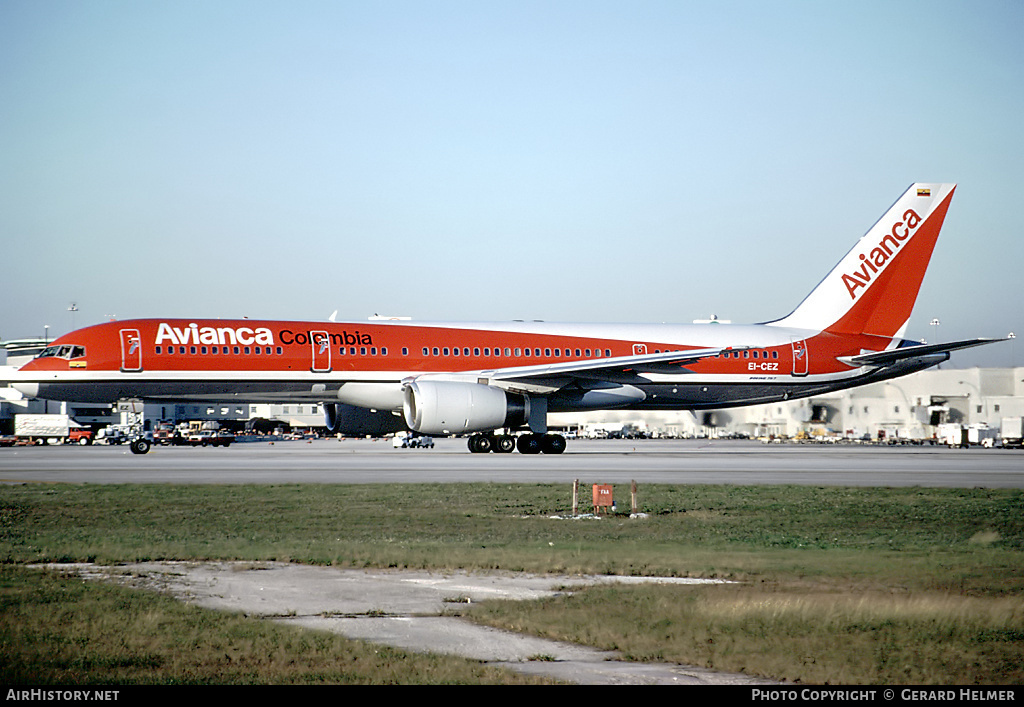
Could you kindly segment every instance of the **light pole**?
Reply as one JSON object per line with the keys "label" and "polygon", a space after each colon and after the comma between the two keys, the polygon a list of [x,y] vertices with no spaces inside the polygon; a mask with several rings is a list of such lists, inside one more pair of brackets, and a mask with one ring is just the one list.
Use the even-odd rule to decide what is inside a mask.
{"label": "light pole", "polygon": [[904,428],[904,437],[908,437],[908,432],[912,427],[915,420],[914,415],[914,406],[906,392],[902,387],[890,381],[886,381],[884,385],[894,387],[902,396],[907,409],[903,413],[893,412],[894,418],[897,422],[897,438],[899,438],[899,428]]}
{"label": "light pole", "polygon": [[[932,340],[932,344],[938,344],[937,328],[940,324],[939,318],[933,318],[930,322],[933,331]],[[936,367],[937,369],[941,367],[941,364],[937,364]]]}

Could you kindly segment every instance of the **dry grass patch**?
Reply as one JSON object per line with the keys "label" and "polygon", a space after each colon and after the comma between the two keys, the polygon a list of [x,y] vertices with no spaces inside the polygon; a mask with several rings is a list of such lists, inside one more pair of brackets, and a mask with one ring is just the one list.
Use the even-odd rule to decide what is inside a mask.
{"label": "dry grass patch", "polygon": [[531,631],[556,639],[576,641],[601,648],[619,650],[637,661],[669,661],[796,682],[845,684],[1019,684],[1024,678],[1024,602],[1014,597],[968,597],[943,594],[824,590],[805,586],[734,585],[702,587],[648,585],[636,587],[595,587],[552,599],[529,603],[490,602],[472,616],[491,625]]}

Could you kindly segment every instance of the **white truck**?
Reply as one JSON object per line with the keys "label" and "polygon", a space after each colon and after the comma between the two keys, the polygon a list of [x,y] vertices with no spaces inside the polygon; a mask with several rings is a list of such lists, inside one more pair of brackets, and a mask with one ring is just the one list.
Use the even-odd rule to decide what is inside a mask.
{"label": "white truck", "polygon": [[994,447],[997,436],[997,430],[990,428],[985,424],[976,424],[965,427],[955,423],[943,423],[938,426],[937,433],[938,443],[947,445],[952,448],[957,447],[967,448],[971,446],[980,446],[986,448]]}
{"label": "white truck", "polygon": [[955,423],[942,423],[937,426],[936,435],[938,443],[947,445],[952,448],[955,447],[964,447],[968,446],[966,442],[966,435],[962,425]]}
{"label": "white truck", "polygon": [[1002,417],[1000,433],[1003,447],[1024,448],[1024,417],[1018,416]]}
{"label": "white truck", "polygon": [[93,433],[91,429],[82,427],[73,421],[65,414],[16,414],[15,419],[15,436],[19,441],[31,444],[50,444],[75,443],[83,445],[91,444]]}
{"label": "white truck", "polygon": [[993,428],[989,428],[987,424],[982,423],[968,426],[967,430],[968,442],[969,446],[981,446],[985,448],[993,448],[999,435],[999,431]]}

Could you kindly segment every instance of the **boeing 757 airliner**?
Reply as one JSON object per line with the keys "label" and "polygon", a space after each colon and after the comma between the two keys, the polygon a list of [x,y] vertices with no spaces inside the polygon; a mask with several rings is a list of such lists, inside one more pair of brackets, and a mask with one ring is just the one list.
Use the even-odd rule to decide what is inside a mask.
{"label": "boeing 757 airliner", "polygon": [[[790,315],[761,324],[599,324],[528,322],[447,323],[400,320],[339,323],[202,319],[151,319],[108,322],[65,334],[17,372],[14,387],[27,396],[61,400],[111,402],[122,399],[271,402],[310,401],[324,403],[329,430],[349,434],[380,434],[408,429],[426,435],[468,434],[472,452],[561,453],[567,444],[562,436],[547,432],[547,413],[607,409],[656,410],[697,410],[759,404],[811,396],[907,375],[947,360],[951,351],[994,341],[977,339],[930,345],[902,339],[954,190],[955,184],[913,184]],[[139,438],[132,451],[145,452],[149,445]]]}

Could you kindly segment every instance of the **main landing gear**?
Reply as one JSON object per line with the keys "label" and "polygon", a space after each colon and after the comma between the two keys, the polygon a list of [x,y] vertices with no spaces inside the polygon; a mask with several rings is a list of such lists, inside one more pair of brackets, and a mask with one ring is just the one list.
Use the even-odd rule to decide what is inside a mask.
{"label": "main landing gear", "polygon": [[506,434],[499,435],[489,434],[472,434],[468,440],[468,449],[474,453],[485,453],[489,452],[504,453],[512,453],[515,449],[524,454],[537,454],[542,452],[546,454],[561,454],[566,449],[566,439],[560,435],[551,433],[543,434],[527,433],[518,436]]}

